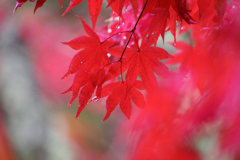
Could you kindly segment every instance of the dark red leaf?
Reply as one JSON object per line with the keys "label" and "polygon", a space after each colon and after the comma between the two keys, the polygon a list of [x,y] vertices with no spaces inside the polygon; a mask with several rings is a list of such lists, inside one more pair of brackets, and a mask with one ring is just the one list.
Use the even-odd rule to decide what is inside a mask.
{"label": "dark red leaf", "polygon": [[42,7],[42,5],[47,1],[45,0],[38,0],[35,7],[34,12],[35,13],[38,8],[41,7]]}

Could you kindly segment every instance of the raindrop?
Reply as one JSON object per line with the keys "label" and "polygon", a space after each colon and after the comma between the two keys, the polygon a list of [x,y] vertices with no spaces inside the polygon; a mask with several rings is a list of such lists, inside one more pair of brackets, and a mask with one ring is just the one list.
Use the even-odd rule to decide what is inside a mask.
{"label": "raindrop", "polygon": [[111,57],[111,54],[109,53],[106,54],[108,55],[106,56]]}
{"label": "raindrop", "polygon": [[99,99],[97,96],[94,96],[90,102],[97,102]]}
{"label": "raindrop", "polygon": [[126,36],[123,36],[124,41],[126,38]]}
{"label": "raindrop", "polygon": [[109,28],[108,31],[108,33],[111,33],[112,31],[113,30]]}
{"label": "raindrop", "polygon": [[118,30],[120,27],[119,23],[116,27]]}
{"label": "raindrop", "polygon": [[126,24],[124,23],[123,21],[122,25]]}
{"label": "raindrop", "polygon": [[184,30],[185,28],[185,26],[183,26],[179,29]]}

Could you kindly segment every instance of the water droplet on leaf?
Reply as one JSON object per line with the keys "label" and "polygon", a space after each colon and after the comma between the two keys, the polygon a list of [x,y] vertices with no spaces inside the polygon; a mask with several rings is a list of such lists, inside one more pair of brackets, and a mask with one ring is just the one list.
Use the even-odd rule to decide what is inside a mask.
{"label": "water droplet on leaf", "polygon": [[90,102],[95,102],[99,101],[99,98],[96,96],[94,96]]}
{"label": "water droplet on leaf", "polygon": [[179,29],[183,30],[187,27],[183,26]]}

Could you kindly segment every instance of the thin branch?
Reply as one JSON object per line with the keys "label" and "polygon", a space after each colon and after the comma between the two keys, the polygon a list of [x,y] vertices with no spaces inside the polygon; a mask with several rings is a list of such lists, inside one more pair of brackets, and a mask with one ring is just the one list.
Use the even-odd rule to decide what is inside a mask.
{"label": "thin branch", "polygon": [[119,34],[129,32],[133,32],[131,31],[121,31],[123,32],[119,32],[112,35],[106,39],[102,42],[101,43],[107,42],[106,41],[114,36]]}
{"label": "thin branch", "polygon": [[[124,54],[131,39],[131,38],[133,35],[136,29],[136,27],[145,9],[148,2],[148,0],[147,0],[143,7],[143,8],[134,26],[132,30],[131,29],[131,34],[126,44],[121,56],[118,61],[120,61],[121,63],[121,67],[120,65],[121,69],[121,77],[122,83],[124,83],[123,78],[122,71],[122,59]],[[139,50],[139,47],[138,48]]]}
{"label": "thin branch", "polygon": [[134,26],[132,30],[131,29],[131,34],[127,42],[127,44],[126,44],[122,54],[119,60],[121,63],[124,54],[129,43],[131,38],[134,33],[136,29],[136,27],[143,13],[143,12],[145,9],[148,2],[148,0],[147,0],[143,7],[143,8]]}

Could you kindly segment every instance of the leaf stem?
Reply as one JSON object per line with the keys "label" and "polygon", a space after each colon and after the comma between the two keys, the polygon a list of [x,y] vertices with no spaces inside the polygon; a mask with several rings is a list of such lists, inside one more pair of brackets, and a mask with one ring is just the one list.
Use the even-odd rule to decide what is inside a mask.
{"label": "leaf stem", "polygon": [[139,52],[140,50],[140,49],[136,36],[135,32],[134,34],[135,42],[137,46],[138,50]]}

